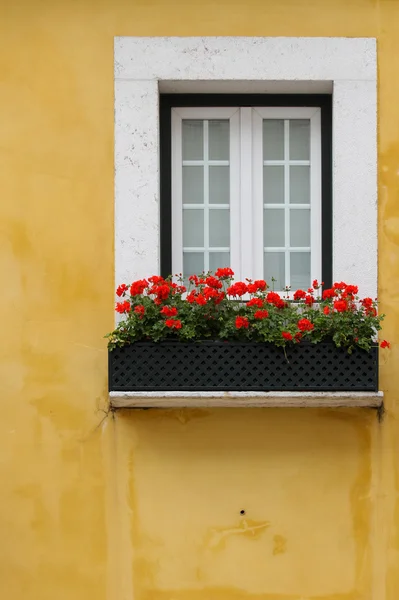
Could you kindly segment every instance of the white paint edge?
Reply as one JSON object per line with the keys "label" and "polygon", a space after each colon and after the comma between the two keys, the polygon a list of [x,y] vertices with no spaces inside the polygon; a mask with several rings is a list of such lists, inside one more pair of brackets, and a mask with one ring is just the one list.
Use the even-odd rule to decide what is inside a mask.
{"label": "white paint edge", "polygon": [[163,392],[109,392],[110,405],[114,408],[168,408],[237,407],[250,408],[254,407],[287,408],[303,407],[308,408],[361,407],[378,408],[382,406],[384,395],[381,391],[373,393],[367,392]]}
{"label": "white paint edge", "polygon": [[317,86],[321,81],[333,87],[333,279],[358,284],[360,295],[375,297],[377,293],[377,69],[376,40],[372,38],[205,37],[201,38],[167,37],[116,37],[115,43],[115,279],[117,284],[159,273],[159,120],[158,107],[159,89],[171,82],[178,82],[179,92],[196,92],[201,81],[213,82],[213,91],[233,89],[235,85],[245,83],[248,92],[270,82],[281,83],[293,92],[297,84],[302,91],[304,82]]}

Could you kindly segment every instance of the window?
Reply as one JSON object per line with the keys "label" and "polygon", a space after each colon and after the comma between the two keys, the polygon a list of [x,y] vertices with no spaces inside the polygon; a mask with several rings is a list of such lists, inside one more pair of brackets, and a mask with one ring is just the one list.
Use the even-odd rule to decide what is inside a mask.
{"label": "window", "polygon": [[180,96],[161,96],[161,262],[163,274],[182,272],[185,276],[230,265],[238,278],[266,279],[276,290],[308,288],[314,278],[322,278],[327,286],[331,280],[332,261],[331,240],[331,96],[228,96],[224,95]]}

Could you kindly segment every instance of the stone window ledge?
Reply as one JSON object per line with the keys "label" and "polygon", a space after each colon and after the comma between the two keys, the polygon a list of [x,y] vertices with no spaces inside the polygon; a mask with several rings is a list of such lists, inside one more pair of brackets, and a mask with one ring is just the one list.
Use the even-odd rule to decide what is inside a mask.
{"label": "stone window ledge", "polygon": [[168,392],[113,392],[109,393],[111,408],[197,408],[220,407],[233,408],[237,407],[244,408],[262,407],[279,408],[331,408],[340,407],[357,408],[361,407],[382,409],[384,393],[380,391],[376,392]]}

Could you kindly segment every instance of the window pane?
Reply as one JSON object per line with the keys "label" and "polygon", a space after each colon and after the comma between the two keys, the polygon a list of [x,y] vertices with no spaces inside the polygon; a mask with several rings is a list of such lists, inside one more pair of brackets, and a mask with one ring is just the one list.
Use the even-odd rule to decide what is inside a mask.
{"label": "window pane", "polygon": [[229,204],[230,186],[230,166],[209,166],[209,202],[216,204]]}
{"label": "window pane", "polygon": [[203,204],[204,200],[204,181],[203,166],[183,166],[183,203],[194,203]]}
{"label": "window pane", "polygon": [[219,268],[230,267],[230,252],[210,252],[209,255],[209,270],[215,272]]}
{"label": "window pane", "polygon": [[209,211],[209,243],[210,247],[230,247],[230,211],[223,209],[213,209]]}
{"label": "window pane", "polygon": [[290,212],[290,245],[294,247],[310,247],[310,210],[306,209],[292,209]]}
{"label": "window pane", "polygon": [[303,289],[307,290],[310,286],[311,281],[310,272],[310,252],[292,252],[290,255],[290,270],[291,288],[292,290]]}
{"label": "window pane", "polygon": [[204,247],[204,211],[195,209],[183,209],[183,247]]}
{"label": "window pane", "polygon": [[195,252],[193,253],[183,252],[183,276],[187,277],[194,274],[201,274],[204,269],[204,254]]}
{"label": "window pane", "polygon": [[263,197],[264,203],[284,203],[284,166],[263,166]]}
{"label": "window pane", "polygon": [[203,160],[203,120],[183,120],[182,125],[182,156],[183,160]]}
{"label": "window pane", "polygon": [[310,160],[310,119],[292,119],[290,122],[290,133],[289,137],[290,143],[290,150],[289,154],[291,160]]}
{"label": "window pane", "polygon": [[310,166],[290,166],[290,203],[299,204],[299,203],[308,204],[310,203]]}
{"label": "window pane", "polygon": [[229,120],[210,120],[208,125],[209,129],[209,160],[229,160]]}
{"label": "window pane", "polygon": [[284,247],[285,243],[284,213],[284,209],[264,209],[264,247]]}
{"label": "window pane", "polygon": [[284,120],[268,119],[263,119],[263,160],[280,160],[284,159]]}
{"label": "window pane", "polygon": [[[285,287],[285,252],[264,252],[264,278],[271,289],[278,290],[282,291]],[[272,277],[277,281],[272,282]]]}

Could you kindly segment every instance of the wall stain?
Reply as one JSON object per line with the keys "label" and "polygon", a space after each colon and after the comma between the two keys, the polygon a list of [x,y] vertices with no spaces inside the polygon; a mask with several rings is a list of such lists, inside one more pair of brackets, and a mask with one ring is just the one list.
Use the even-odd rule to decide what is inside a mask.
{"label": "wall stain", "polygon": [[287,540],[284,536],[276,534],[273,538],[273,555],[284,554],[287,550]]}
{"label": "wall stain", "polygon": [[236,535],[250,539],[258,539],[266,529],[270,527],[270,521],[257,521],[250,519],[242,519],[240,523],[237,527],[224,527],[216,528],[218,527],[211,528],[205,538],[205,542],[208,547],[215,550],[220,550],[225,548],[227,539]]}

